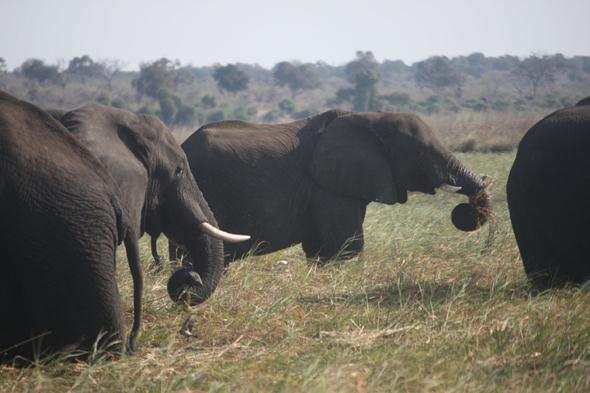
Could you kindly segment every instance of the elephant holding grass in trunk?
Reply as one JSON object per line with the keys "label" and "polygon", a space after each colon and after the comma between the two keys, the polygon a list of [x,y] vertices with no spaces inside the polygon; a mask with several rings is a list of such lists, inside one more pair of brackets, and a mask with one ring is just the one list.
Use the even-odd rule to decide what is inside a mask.
{"label": "elephant holding grass in trunk", "polygon": [[484,182],[461,163],[439,140],[425,123],[415,114],[383,112],[360,113],[336,109],[288,124],[262,125],[233,120],[210,123],[197,130],[181,145],[186,153],[195,178],[221,226],[230,232],[249,233],[251,241],[225,246],[230,258],[242,256],[254,247],[257,253],[269,253],[301,243],[307,257],[325,260],[340,256],[353,256],[362,251],[364,243],[362,226],[367,205],[371,202],[391,204],[407,202],[408,190],[434,194],[437,188],[468,196],[471,202],[458,205],[453,212],[452,220],[456,227],[465,231],[476,230],[485,222],[491,208],[491,199]]}
{"label": "elephant holding grass in trunk", "polygon": [[590,205],[588,201],[590,190],[590,96],[571,107],[559,110],[547,116],[532,127],[521,140],[506,186],[507,198],[511,221],[526,273],[536,286],[544,288],[569,282],[583,283],[590,279]]}
{"label": "elephant holding grass in trunk", "polygon": [[0,360],[7,360],[18,356],[33,359],[53,351],[72,349],[91,350],[94,344],[109,351],[120,351],[125,337],[125,319],[116,279],[116,248],[124,241],[134,286],[134,321],[128,344],[133,348],[140,327],[142,295],[142,277],[136,231],[115,182],[101,162],[60,124],[46,112],[5,92],[0,91]]}
{"label": "elephant holding grass in trunk", "polygon": [[137,114],[124,110],[102,105],[90,105],[65,113],[61,111],[50,111],[71,133],[90,149],[107,168],[117,183],[133,220],[136,231],[142,235],[144,231],[154,238],[163,233],[173,242],[189,252],[193,266],[192,270],[182,269],[174,273],[168,284],[168,291],[173,300],[178,301],[184,290],[188,288],[189,303],[195,304],[206,300],[214,291],[221,277],[224,265],[223,240],[229,242],[246,240],[250,237],[229,234],[218,229],[215,219],[193,177],[185,154],[164,123],[154,116]]}

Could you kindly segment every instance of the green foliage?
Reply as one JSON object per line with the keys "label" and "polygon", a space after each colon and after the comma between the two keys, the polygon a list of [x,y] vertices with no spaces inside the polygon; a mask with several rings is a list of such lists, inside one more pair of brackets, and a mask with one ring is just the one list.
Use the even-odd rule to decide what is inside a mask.
{"label": "green foliage", "polygon": [[85,78],[92,78],[101,76],[105,69],[104,65],[100,63],[95,62],[87,55],[80,57],[75,57],[74,59],[70,60],[69,65],[65,72],[69,75],[81,77],[82,83],[85,83]]}
{"label": "green foliage", "polygon": [[301,111],[295,112],[291,114],[291,117],[296,120],[305,118],[310,117],[316,115],[320,113],[319,111],[313,108],[308,108]]}
{"label": "green foliage", "polygon": [[251,117],[255,117],[256,116],[258,112],[258,108],[254,107],[248,107],[247,110],[247,115]]}
{"label": "green foliage", "polygon": [[297,110],[297,106],[295,102],[291,99],[286,98],[281,101],[280,101],[278,105],[281,110],[289,114],[291,114]]}
{"label": "green foliage", "polygon": [[247,121],[247,119],[248,121],[250,116],[248,115],[246,107],[242,106],[237,106],[239,107],[234,108],[233,113],[233,118],[235,119]]}
{"label": "green foliage", "polygon": [[380,68],[379,64],[375,59],[373,53],[370,51],[363,52],[358,50],[356,53],[356,59],[346,64],[345,69],[345,74],[348,81],[352,83],[357,83],[357,75],[361,72],[367,70],[372,70],[379,80],[380,76]]}
{"label": "green foliage", "polygon": [[120,97],[116,97],[111,101],[110,105],[113,107],[125,110],[129,110],[130,109],[128,104],[124,99]]}
{"label": "green foliage", "polygon": [[400,92],[395,92],[388,95],[381,96],[381,98],[387,105],[387,110],[402,111],[408,111],[412,105],[413,101],[411,97],[408,93]]}
{"label": "green foliage", "polygon": [[213,77],[217,82],[218,86],[221,91],[226,91],[234,94],[240,91],[246,90],[249,88],[250,78],[247,73],[236,66],[237,65],[227,64],[229,65],[215,67],[215,71]]}
{"label": "green foliage", "polygon": [[366,69],[359,72],[356,77],[356,83],[354,97],[354,110],[362,112],[379,110],[378,103],[378,91],[377,84],[379,80],[379,75],[372,69]]}
{"label": "green foliage", "polygon": [[461,110],[461,106],[453,99],[439,95],[432,95],[424,101],[418,102],[418,104],[422,111],[430,114],[433,113],[439,113],[447,111],[453,112],[457,112]]}
{"label": "green foliage", "polygon": [[100,92],[95,101],[100,104],[105,105],[110,105],[111,103],[111,97],[109,92],[104,90]]}
{"label": "green foliage", "polygon": [[179,68],[180,64],[178,61],[174,62],[165,58],[162,58],[151,63],[140,63],[140,76],[132,81],[132,85],[136,91],[140,100],[143,95],[159,100],[158,93],[161,89],[166,89],[175,91],[178,84],[190,84],[194,82],[195,78],[187,67]]}
{"label": "green foliage", "polygon": [[174,122],[176,125],[183,126],[195,126],[198,122],[198,116],[197,111],[195,106],[186,104],[183,103],[178,110],[175,117]]}
{"label": "green foliage", "polygon": [[59,84],[65,82],[65,77],[59,72],[59,68],[57,66],[49,65],[45,65],[43,61],[38,59],[30,59],[21,64],[21,71],[26,78],[37,81],[42,85],[55,84]]}
{"label": "green foliage", "polygon": [[262,116],[262,120],[266,123],[274,123],[278,122],[282,114],[282,111],[278,109],[272,109],[266,113]]}
{"label": "green foliage", "polygon": [[157,112],[150,104],[146,104],[141,107],[137,111],[136,113],[141,114],[146,114],[150,115],[157,116]]}
{"label": "green foliage", "polygon": [[227,107],[221,107],[221,108],[208,114],[207,118],[207,122],[219,121],[223,120],[227,120],[232,118],[232,111]]}
{"label": "green foliage", "polygon": [[494,111],[503,112],[507,112],[513,110],[514,106],[512,102],[512,101],[505,99],[498,99],[492,103],[491,107]]}
{"label": "green foliage", "polygon": [[217,105],[216,97],[209,94],[206,94],[201,100],[201,106],[206,109],[212,109],[216,107]]}
{"label": "green foliage", "polygon": [[463,107],[478,112],[487,110],[488,106],[487,103],[480,99],[473,98],[467,100],[460,105]]}
{"label": "green foliage", "polygon": [[466,80],[462,72],[455,68],[446,56],[434,56],[424,61],[418,62],[416,66],[415,80],[417,85],[421,88],[431,88],[435,93],[440,94],[448,87],[452,88],[457,98],[460,98],[462,94],[462,87]]}
{"label": "green foliage", "polygon": [[295,65],[289,62],[280,62],[273,68],[273,77],[276,85],[283,87],[284,85],[288,86],[292,93],[292,98],[305,91],[320,87],[321,85],[318,75],[312,67],[309,64]]}

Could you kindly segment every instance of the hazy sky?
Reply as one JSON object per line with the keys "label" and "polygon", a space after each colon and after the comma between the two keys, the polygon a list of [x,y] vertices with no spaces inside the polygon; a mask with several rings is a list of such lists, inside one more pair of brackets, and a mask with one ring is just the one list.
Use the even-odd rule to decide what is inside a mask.
{"label": "hazy sky", "polygon": [[533,52],[560,53],[567,57],[590,54],[590,0],[403,0],[222,0],[218,1],[188,0],[0,0],[0,56],[6,60],[10,71],[30,58],[41,58],[51,65],[87,54],[93,59],[121,59],[128,63],[127,70],[138,70],[140,62],[150,62],[163,57],[196,66],[242,62],[271,68],[280,61],[325,62],[332,65],[342,65],[354,59],[357,50],[372,51],[378,61],[402,59],[408,65],[435,55],[455,56],[481,52],[488,56],[512,55],[526,57]]}

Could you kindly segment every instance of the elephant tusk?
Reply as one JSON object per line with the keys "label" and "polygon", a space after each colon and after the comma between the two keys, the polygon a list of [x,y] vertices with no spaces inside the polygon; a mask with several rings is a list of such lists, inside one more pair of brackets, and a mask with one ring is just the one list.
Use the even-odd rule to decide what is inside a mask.
{"label": "elephant tusk", "polygon": [[199,229],[203,232],[213,237],[221,240],[226,242],[235,243],[244,241],[250,239],[250,236],[246,235],[240,235],[228,233],[217,228],[206,222],[200,223]]}
{"label": "elephant tusk", "polygon": [[457,191],[461,190],[461,187],[452,186],[444,183],[439,186],[440,189],[446,192],[452,193],[456,193]]}

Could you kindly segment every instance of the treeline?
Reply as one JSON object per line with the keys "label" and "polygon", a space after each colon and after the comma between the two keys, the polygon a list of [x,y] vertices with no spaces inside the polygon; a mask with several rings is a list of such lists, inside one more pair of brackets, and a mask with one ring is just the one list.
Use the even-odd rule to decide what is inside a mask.
{"label": "treeline", "polygon": [[5,60],[0,57],[0,88],[45,108],[69,109],[96,102],[142,113],[154,114],[170,125],[193,127],[207,122],[231,118],[270,123],[302,118],[336,107],[361,111],[408,111],[428,113],[451,111],[525,111],[554,109],[575,104],[580,99],[590,94],[590,55],[567,58],[560,54],[546,54],[534,53],[524,59],[513,56],[487,57],[481,53],[455,57],[435,56],[408,66],[401,60],[377,62],[372,52],[358,51],[354,59],[342,66],[332,66],[320,61],[314,63],[280,62],[269,70],[258,65],[234,64],[194,67],[164,58],[140,64],[139,71],[123,71],[127,64],[121,60],[94,60],[86,55],[51,66],[40,59],[30,59],[11,72],[7,71]]}

